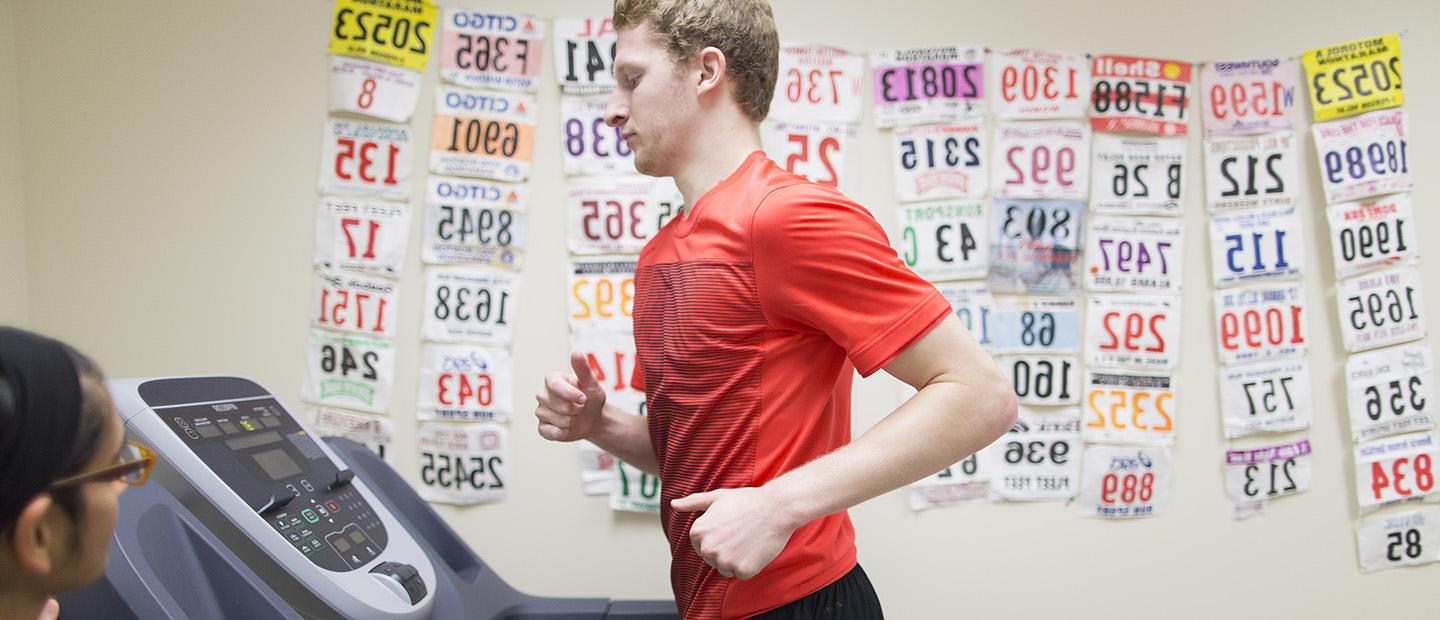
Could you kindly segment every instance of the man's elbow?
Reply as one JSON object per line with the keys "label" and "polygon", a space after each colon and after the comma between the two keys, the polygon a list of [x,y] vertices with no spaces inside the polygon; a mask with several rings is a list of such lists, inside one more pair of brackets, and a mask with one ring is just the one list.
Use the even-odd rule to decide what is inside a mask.
{"label": "man's elbow", "polygon": [[989,440],[994,440],[1012,429],[1018,417],[1018,402],[1017,397],[1006,382],[998,382],[987,386],[987,397],[985,401],[991,406],[985,407],[985,426]]}

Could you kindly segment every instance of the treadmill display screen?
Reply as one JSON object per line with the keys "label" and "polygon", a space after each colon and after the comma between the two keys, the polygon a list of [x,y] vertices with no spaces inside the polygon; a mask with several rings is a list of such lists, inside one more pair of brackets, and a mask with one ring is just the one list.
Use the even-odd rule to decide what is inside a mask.
{"label": "treadmill display screen", "polygon": [[226,402],[156,408],[154,412],[225,485],[209,492],[233,492],[280,536],[317,566],[338,572],[358,570],[374,561],[389,543],[385,528],[355,487],[345,478],[317,441],[273,398],[254,398]]}
{"label": "treadmill display screen", "polygon": [[273,480],[277,481],[300,474],[303,470],[281,449],[275,449],[253,454],[252,457],[269,476]]}

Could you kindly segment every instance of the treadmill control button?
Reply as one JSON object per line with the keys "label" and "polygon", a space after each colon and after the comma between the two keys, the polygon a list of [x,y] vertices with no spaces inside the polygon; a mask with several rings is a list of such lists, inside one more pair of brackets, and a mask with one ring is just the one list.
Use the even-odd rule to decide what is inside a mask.
{"label": "treadmill control button", "polygon": [[306,508],[301,511],[301,516],[309,523],[314,524],[319,522],[319,518],[313,510]]}
{"label": "treadmill control button", "polygon": [[344,469],[337,472],[334,480],[328,484],[328,490],[335,490],[346,486],[350,484],[354,477],[354,472],[348,469]]}

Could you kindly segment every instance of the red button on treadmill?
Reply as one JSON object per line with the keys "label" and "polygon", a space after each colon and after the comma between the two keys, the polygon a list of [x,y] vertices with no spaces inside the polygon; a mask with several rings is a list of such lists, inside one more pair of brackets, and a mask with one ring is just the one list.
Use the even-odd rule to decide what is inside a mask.
{"label": "red button on treadmill", "polygon": [[335,513],[340,512],[341,508],[339,504],[333,500],[327,500],[324,505],[329,509],[331,513]]}

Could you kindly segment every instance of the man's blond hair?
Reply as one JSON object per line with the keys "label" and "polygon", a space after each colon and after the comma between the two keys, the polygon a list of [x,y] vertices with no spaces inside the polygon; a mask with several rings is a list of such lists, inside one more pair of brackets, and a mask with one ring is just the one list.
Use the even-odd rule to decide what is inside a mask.
{"label": "man's blond hair", "polygon": [[772,11],[768,0],[614,0],[613,25],[619,29],[647,24],[681,67],[694,60],[701,49],[713,46],[725,54],[728,65],[727,72],[735,82],[738,102],[746,115],[757,122],[762,121],[768,114],[777,78],[779,43]]}

